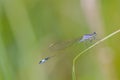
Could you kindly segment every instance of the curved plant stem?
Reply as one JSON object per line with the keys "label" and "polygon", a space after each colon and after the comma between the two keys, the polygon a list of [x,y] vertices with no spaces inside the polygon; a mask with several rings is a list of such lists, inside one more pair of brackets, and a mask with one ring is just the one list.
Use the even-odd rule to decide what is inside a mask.
{"label": "curved plant stem", "polygon": [[120,32],[120,29],[110,34],[104,38],[98,41],[86,49],[84,50],[76,56],[73,60],[72,75],[72,79],[75,80],[76,80],[75,67],[76,60],[83,54],[89,50],[97,45],[102,42],[106,40],[111,37]]}

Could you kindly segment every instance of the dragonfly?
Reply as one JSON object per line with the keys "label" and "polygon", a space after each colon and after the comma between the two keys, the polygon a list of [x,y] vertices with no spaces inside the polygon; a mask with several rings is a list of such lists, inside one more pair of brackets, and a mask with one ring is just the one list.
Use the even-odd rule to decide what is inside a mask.
{"label": "dragonfly", "polygon": [[[49,50],[53,50],[51,51],[56,50],[61,50],[66,48],[70,46],[76,42],[80,43],[83,42],[90,41],[91,42],[96,39],[96,34],[97,36],[96,32],[94,32],[90,34],[85,34],[81,37],[73,40],[64,41],[60,43],[57,43],[57,42],[50,45],[49,46]],[[55,55],[51,56],[48,56],[39,61],[39,64],[41,64],[45,63],[50,59],[53,57],[57,56]]]}

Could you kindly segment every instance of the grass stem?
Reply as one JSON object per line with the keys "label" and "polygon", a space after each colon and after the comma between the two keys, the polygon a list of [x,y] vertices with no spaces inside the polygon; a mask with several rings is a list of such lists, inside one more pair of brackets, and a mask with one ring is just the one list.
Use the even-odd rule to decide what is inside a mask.
{"label": "grass stem", "polygon": [[83,54],[92,48],[104,41],[111,37],[120,32],[120,29],[112,33],[100,40],[95,43],[89,47],[78,54],[73,60],[72,75],[72,79],[75,80],[76,80],[75,68],[75,64],[78,58]]}

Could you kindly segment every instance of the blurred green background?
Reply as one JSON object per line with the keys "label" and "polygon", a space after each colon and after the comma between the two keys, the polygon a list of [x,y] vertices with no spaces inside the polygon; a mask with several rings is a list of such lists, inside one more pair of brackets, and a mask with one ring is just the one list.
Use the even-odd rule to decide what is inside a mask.
{"label": "blurred green background", "polygon": [[[72,80],[72,61],[75,56],[79,53],[86,48],[92,44],[85,45],[83,44],[76,44],[66,49],[58,51],[48,51],[47,48],[50,44],[56,41],[61,41],[78,38],[84,34],[88,33],[97,32],[97,40],[102,38],[120,28],[120,0],[0,0],[0,80]],[[79,58],[76,64],[76,74],[77,80],[120,80],[120,49],[119,45],[120,41],[120,34],[117,34],[89,51],[84,55]],[[53,58],[46,63],[42,65],[38,64],[41,59],[47,56],[50,56],[56,54],[63,54]]]}

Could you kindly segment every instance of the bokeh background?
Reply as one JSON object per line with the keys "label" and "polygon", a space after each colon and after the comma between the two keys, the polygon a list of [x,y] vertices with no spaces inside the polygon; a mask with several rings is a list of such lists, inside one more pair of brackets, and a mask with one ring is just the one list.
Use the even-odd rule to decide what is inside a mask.
{"label": "bokeh background", "polygon": [[[55,50],[49,51],[48,46],[52,43],[57,41],[61,41],[79,38],[81,36],[87,33],[97,32],[97,36],[96,41],[119,29],[120,27],[120,0],[0,0],[0,80],[72,80],[72,61],[74,57],[89,46],[95,42],[86,44],[82,43],[77,43],[65,49],[61,50]],[[77,80],[120,80],[120,46],[119,48],[120,40],[120,34],[117,34],[100,44],[96,46],[87,52],[78,59],[76,63],[76,74]],[[50,59],[49,61],[44,64],[39,64],[40,60],[45,57],[54,55],[55,54],[62,54]]]}

